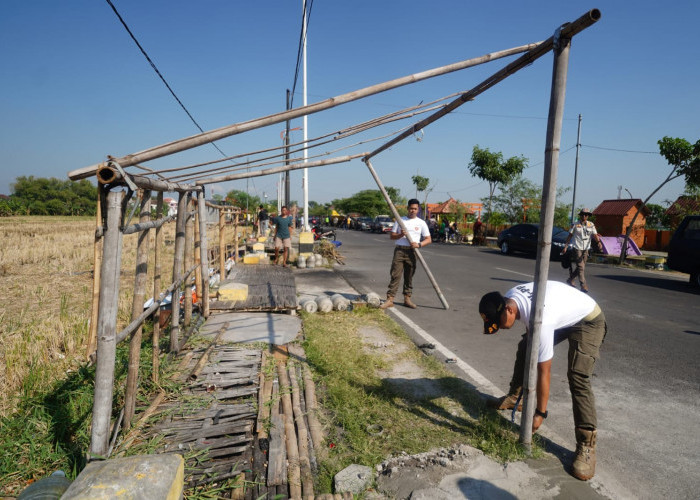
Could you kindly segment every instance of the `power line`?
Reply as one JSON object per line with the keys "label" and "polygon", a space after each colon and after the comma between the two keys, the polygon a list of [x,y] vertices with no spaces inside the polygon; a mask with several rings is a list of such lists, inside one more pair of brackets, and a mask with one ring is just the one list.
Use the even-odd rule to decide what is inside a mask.
{"label": "power line", "polygon": [[[106,0],[106,1],[112,9],[125,29],[158,76],[162,81],[180,106],[185,112],[200,132],[204,133],[204,131],[191,114],[170,86],[149,56],[139,42],[115,7],[111,0]],[[210,142],[223,156],[227,156],[214,142]]]}
{"label": "power line", "polygon": [[[313,0],[310,0],[308,4],[308,9],[305,1],[304,6],[305,10],[303,13],[299,41],[295,72],[291,94],[290,104],[290,108],[293,108],[293,103],[302,57],[303,46],[306,40],[306,36],[308,32],[310,20],[310,17],[313,5]],[[304,22],[306,22],[306,30],[304,30]]]}
{"label": "power line", "polygon": [[611,148],[603,147],[588,145],[582,145],[580,146],[587,148],[603,150],[612,151],[632,153],[649,154],[661,154],[657,151],[649,151],[631,150]]}

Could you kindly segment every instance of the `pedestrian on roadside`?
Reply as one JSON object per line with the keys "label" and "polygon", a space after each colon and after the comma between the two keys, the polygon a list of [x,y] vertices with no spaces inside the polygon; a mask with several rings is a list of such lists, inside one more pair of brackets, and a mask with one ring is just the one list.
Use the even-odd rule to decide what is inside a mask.
{"label": "pedestrian on roadside", "polygon": [[591,245],[591,238],[594,238],[600,244],[600,239],[594,224],[587,219],[593,214],[589,209],[583,208],[579,213],[579,219],[570,230],[561,254],[565,254],[573,237],[572,249],[573,253],[571,260],[572,265],[569,269],[569,278],[567,282],[570,286],[575,287],[574,281],[578,278],[581,289],[585,294],[589,292],[585,277],[585,265],[588,258]]}
{"label": "pedestrian on roadside", "polygon": [[387,293],[387,299],[379,308],[386,309],[394,306],[394,298],[397,294],[400,280],[403,274],[403,284],[404,306],[414,309],[418,307],[411,301],[412,289],[412,281],[416,268],[416,258],[415,249],[423,247],[432,242],[427,224],[417,216],[421,205],[417,199],[409,199],[408,204],[408,215],[401,217],[409,234],[403,233],[397,220],[390,233],[390,239],[396,241],[390,272],[390,282]]}
{"label": "pedestrian on roadside", "polygon": [[263,205],[259,205],[259,209],[257,217],[259,236],[267,236],[268,227],[269,223],[269,215],[267,211]]}
{"label": "pedestrian on roadside", "polygon": [[442,242],[446,242],[447,226],[447,220],[448,219],[444,218],[440,221],[438,228],[438,241]]}
{"label": "pedestrian on roadside", "polygon": [[479,246],[483,245],[484,238],[483,231],[483,224],[481,220],[479,215],[473,225],[473,234],[472,245]]}
{"label": "pedestrian on roadside", "polygon": [[274,242],[275,248],[275,254],[274,263],[276,266],[279,262],[279,250],[283,248],[283,267],[287,267],[289,252],[291,248],[291,234],[293,231],[293,219],[289,214],[287,206],[283,206],[281,209],[281,215],[272,218],[272,223],[276,225]]}
{"label": "pedestrian on roadside", "polygon": [[[599,350],[608,331],[604,314],[598,304],[589,296],[560,282],[547,281],[538,354],[535,413],[532,431],[536,432],[548,415],[547,408],[550,390],[551,368],[555,345],[567,339],[569,344],[567,377],[572,398],[576,440],[577,444],[573,467],[573,475],[580,480],[588,480],[594,476],[596,461],[597,417],[591,380],[595,363],[600,354]],[[509,392],[505,397],[489,402],[489,406],[499,409],[522,409],[521,397],[525,369],[527,365],[526,355],[530,318],[533,313],[533,293],[534,283],[525,283],[511,289],[504,295],[494,291],[483,296],[479,304],[479,312],[484,322],[484,334],[494,334],[500,329],[510,329],[518,319],[526,325],[526,331],[518,345]]]}

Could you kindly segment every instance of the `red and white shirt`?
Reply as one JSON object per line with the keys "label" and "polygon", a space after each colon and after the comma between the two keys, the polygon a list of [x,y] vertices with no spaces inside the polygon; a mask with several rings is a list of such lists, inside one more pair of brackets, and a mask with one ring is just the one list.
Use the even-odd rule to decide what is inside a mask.
{"label": "red and white shirt", "polygon": [[[422,239],[430,235],[429,229],[425,221],[417,217],[411,219],[404,215],[402,219],[411,238],[411,241],[419,243]],[[401,239],[396,240],[396,245],[403,246],[410,246],[410,243],[404,235]],[[392,232],[397,234],[401,234],[401,229],[397,221],[393,225]]]}

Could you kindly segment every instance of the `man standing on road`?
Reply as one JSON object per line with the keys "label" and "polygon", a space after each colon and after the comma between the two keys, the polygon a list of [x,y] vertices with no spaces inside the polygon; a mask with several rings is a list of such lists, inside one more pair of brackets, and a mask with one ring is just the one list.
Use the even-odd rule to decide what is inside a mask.
{"label": "man standing on road", "polygon": [[[607,331],[605,316],[596,302],[585,294],[560,282],[547,281],[538,355],[535,416],[533,422],[533,432],[536,432],[548,414],[547,409],[550,388],[551,368],[555,345],[567,338],[569,343],[567,375],[573,404],[573,412],[577,445],[572,474],[581,481],[594,477],[596,461],[597,416],[591,382],[594,366]],[[484,321],[484,334],[495,334],[500,328],[510,329],[518,319],[524,322],[528,331],[533,306],[532,302],[534,283],[526,283],[510,289],[504,296],[497,292],[488,293],[481,298],[479,311]],[[512,409],[520,401],[526,364],[527,331],[519,343],[508,395],[488,404],[499,409]]]}
{"label": "man standing on road", "polygon": [[272,223],[276,225],[275,236],[275,258],[274,263],[278,265],[279,254],[279,250],[283,248],[283,267],[287,267],[288,255],[291,248],[291,233],[293,230],[293,219],[289,214],[287,206],[283,206],[281,209],[281,215],[272,218]]}
{"label": "man standing on road", "polygon": [[387,300],[379,307],[383,310],[394,306],[394,301],[402,274],[404,279],[403,284],[404,305],[415,310],[417,306],[411,301],[412,289],[412,281],[416,268],[416,257],[414,249],[420,248],[431,243],[430,233],[427,224],[417,216],[421,206],[417,199],[409,199],[408,204],[408,216],[403,216],[402,219],[409,235],[404,234],[397,220],[394,224],[389,238],[396,241],[390,272],[391,278],[387,293]]}
{"label": "man standing on road", "polygon": [[259,236],[267,236],[267,233],[269,221],[269,215],[267,211],[263,205],[260,205],[257,218],[258,222]]}
{"label": "man standing on road", "polygon": [[573,250],[572,266],[569,269],[570,276],[567,283],[573,287],[576,277],[579,280],[581,289],[585,294],[589,292],[584,274],[585,266],[591,246],[591,237],[594,237],[598,243],[601,243],[594,224],[587,219],[592,213],[589,209],[585,208],[579,212],[579,220],[574,224],[570,230],[562,252],[562,256],[566,251],[572,238],[574,241],[572,246]]}

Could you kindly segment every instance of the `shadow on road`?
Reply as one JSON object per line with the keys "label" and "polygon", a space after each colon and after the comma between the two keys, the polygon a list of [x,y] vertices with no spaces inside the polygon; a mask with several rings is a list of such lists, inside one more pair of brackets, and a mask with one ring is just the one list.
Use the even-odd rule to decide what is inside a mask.
{"label": "shadow on road", "polygon": [[700,295],[700,288],[694,287],[688,282],[661,277],[653,276],[614,275],[598,275],[597,278],[601,278],[628,283],[630,284],[646,286],[655,288],[694,294]]}

